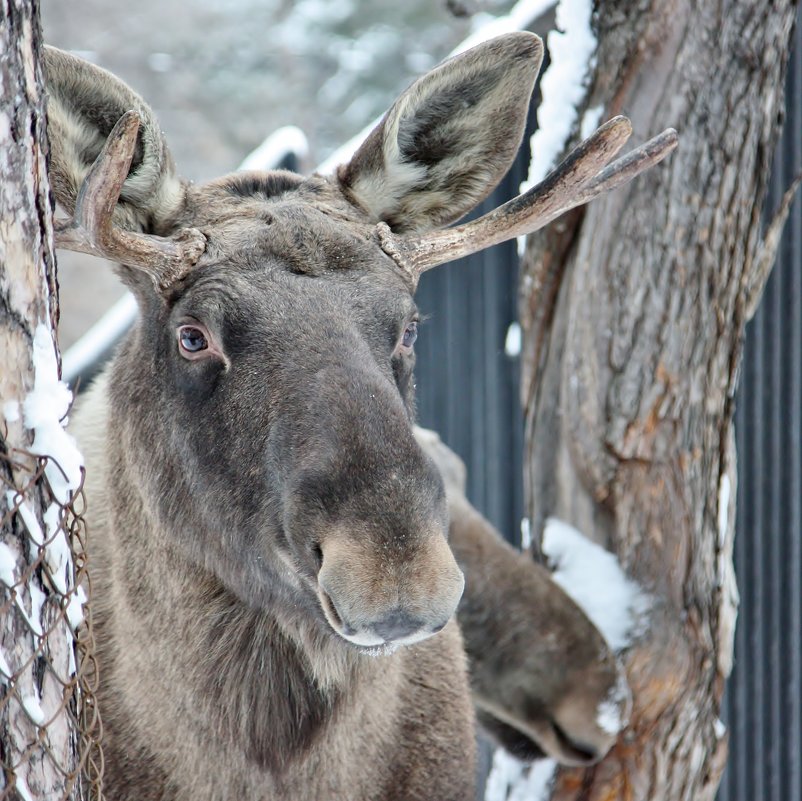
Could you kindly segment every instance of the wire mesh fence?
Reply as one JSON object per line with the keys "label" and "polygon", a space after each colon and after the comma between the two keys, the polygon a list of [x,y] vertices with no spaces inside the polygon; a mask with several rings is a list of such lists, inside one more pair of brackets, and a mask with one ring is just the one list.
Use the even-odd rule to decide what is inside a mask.
{"label": "wire mesh fence", "polygon": [[54,460],[4,446],[5,439],[0,441],[0,685],[0,801],[43,799],[102,800],[103,761],[100,743],[102,727],[95,699],[98,680],[91,616],[87,600],[90,588],[85,549],[84,496],[80,487],[64,505],[54,500],[44,471]]}

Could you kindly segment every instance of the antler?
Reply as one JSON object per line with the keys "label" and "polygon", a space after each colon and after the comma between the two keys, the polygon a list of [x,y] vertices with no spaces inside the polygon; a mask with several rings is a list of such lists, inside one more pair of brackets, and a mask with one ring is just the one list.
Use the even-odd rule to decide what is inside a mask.
{"label": "antler", "polygon": [[610,160],[620,151],[632,132],[631,123],[626,117],[618,116],[605,123],[589,138],[574,149],[565,160],[541,182],[524,193],[482,217],[459,226],[421,235],[395,235],[384,222],[376,226],[380,245],[416,282],[420,275],[433,267],[476,252],[518,236],[535,232],[565,212],[623,184],[662,160],[677,146],[678,138],[675,129],[667,130],[610,164]]}
{"label": "antler", "polygon": [[149,275],[158,289],[164,289],[187,274],[205,250],[206,240],[203,234],[195,228],[182,229],[170,238],[154,236],[122,230],[113,224],[112,216],[129,171],[135,149],[140,122],[139,115],[134,111],[128,111],[118,120],[85,178],[78,194],[72,219],[55,221],[55,238],[57,247],[102,257],[137,268]]}

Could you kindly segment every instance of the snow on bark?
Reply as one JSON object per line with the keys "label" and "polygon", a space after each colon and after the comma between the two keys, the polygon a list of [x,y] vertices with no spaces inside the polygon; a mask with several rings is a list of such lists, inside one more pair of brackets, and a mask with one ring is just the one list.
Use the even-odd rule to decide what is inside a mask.
{"label": "snow on bark", "polygon": [[499,748],[494,755],[492,767],[485,788],[485,801],[546,801],[550,797],[554,774],[558,765],[553,759],[541,759],[530,765],[521,762]]}
{"label": "snow on bark", "polygon": [[72,492],[80,486],[83,460],[73,438],[65,431],[64,422],[72,401],[72,394],[65,383],[59,380],[56,356],[51,333],[47,324],[40,322],[35,331],[33,347],[34,387],[23,403],[25,426],[34,432],[34,440],[30,450],[35,454],[49,457],[45,472],[55,499],[62,505],[68,502]]}
{"label": "snow on bark", "polygon": [[548,33],[547,42],[550,62],[540,82],[541,102],[537,110],[538,128],[530,140],[531,160],[528,177],[521,185],[522,193],[541,181],[556,163],[577,123],[578,110],[585,98],[588,76],[592,66],[597,44],[591,25],[592,0],[560,0],[556,10],[556,29]]}
{"label": "snow on bark", "polygon": [[627,577],[615,556],[590,540],[570,525],[555,518],[548,518],[543,534],[542,550],[553,570],[552,578],[573,598],[603,635],[612,649],[618,652],[629,646],[642,627],[650,607],[649,597],[636,583]]}

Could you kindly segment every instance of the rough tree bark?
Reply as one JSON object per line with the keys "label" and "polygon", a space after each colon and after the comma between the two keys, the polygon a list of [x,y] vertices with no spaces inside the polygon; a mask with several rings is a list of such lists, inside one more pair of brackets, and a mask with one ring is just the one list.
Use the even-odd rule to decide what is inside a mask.
{"label": "rough tree bark", "polygon": [[0,5],[0,568],[0,766],[0,799],[66,798],[72,783],[64,774],[75,771],[76,735],[63,708],[63,680],[68,680],[73,662],[73,637],[56,603],[47,602],[52,593],[36,563],[42,561],[41,549],[32,544],[32,533],[17,508],[35,516],[44,532],[43,514],[51,499],[36,459],[23,454],[33,446],[33,431],[26,427],[22,403],[34,387],[35,373],[33,342],[37,326],[54,333],[57,321],[51,199],[46,170],[45,104],[39,58],[41,35],[37,2],[5,0]]}
{"label": "rough tree bark", "polygon": [[[519,300],[525,339],[523,397],[526,418],[527,510],[536,533],[550,514],[560,517],[618,555],[623,566],[653,598],[653,610],[646,633],[624,656],[634,700],[631,722],[608,757],[592,770],[559,770],[552,791],[552,799],[714,799],[726,757],[726,738],[718,719],[724,683],[730,671],[737,600],[731,558],[735,505],[735,459],[732,420],[744,328],[756,305],[773,260],[776,230],[761,232],[761,212],[782,111],[784,74],[796,5],[791,0],[714,2],[710,0],[605,0],[594,16],[599,45],[586,105],[630,116],[639,141],[671,125],[680,131],[680,147],[663,165],[528,242]],[[563,270],[563,284],[546,311],[530,302],[549,265]]]}

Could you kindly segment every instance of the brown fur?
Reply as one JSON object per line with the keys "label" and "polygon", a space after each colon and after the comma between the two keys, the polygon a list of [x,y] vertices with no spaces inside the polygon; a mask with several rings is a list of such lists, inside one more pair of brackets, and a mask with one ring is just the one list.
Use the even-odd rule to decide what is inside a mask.
{"label": "brown fur", "polygon": [[[74,427],[86,455],[89,539],[102,686],[99,698],[106,734],[106,796],[118,800],[468,799],[473,796],[474,733],[468,673],[482,719],[502,743],[525,757],[548,754],[573,764],[598,758],[613,739],[596,724],[597,708],[618,686],[614,661],[596,630],[542,570],[507,548],[463,498],[456,458],[437,440],[413,431],[414,354],[401,344],[416,310],[405,275],[379,247],[372,231],[380,218],[400,229],[429,229],[466,212],[491,190],[515,154],[541,49],[535,36],[513,33],[444,64],[405,93],[337,180],[277,173],[236,174],[197,188],[179,182],[150,110],[117,79],[64,53],[47,49],[54,187],[64,208],[72,209],[81,180],[112,124],[130,106],[142,112],[141,142],[115,218],[120,225],[164,236],[191,224],[206,236],[207,250],[189,276],[163,290],[135,267],[119,268],[138,300],[142,319],[78,410]],[[178,332],[185,326],[202,326],[209,346],[196,361],[181,351]],[[458,616],[465,644],[453,616],[462,587],[461,567],[468,581]]]}

